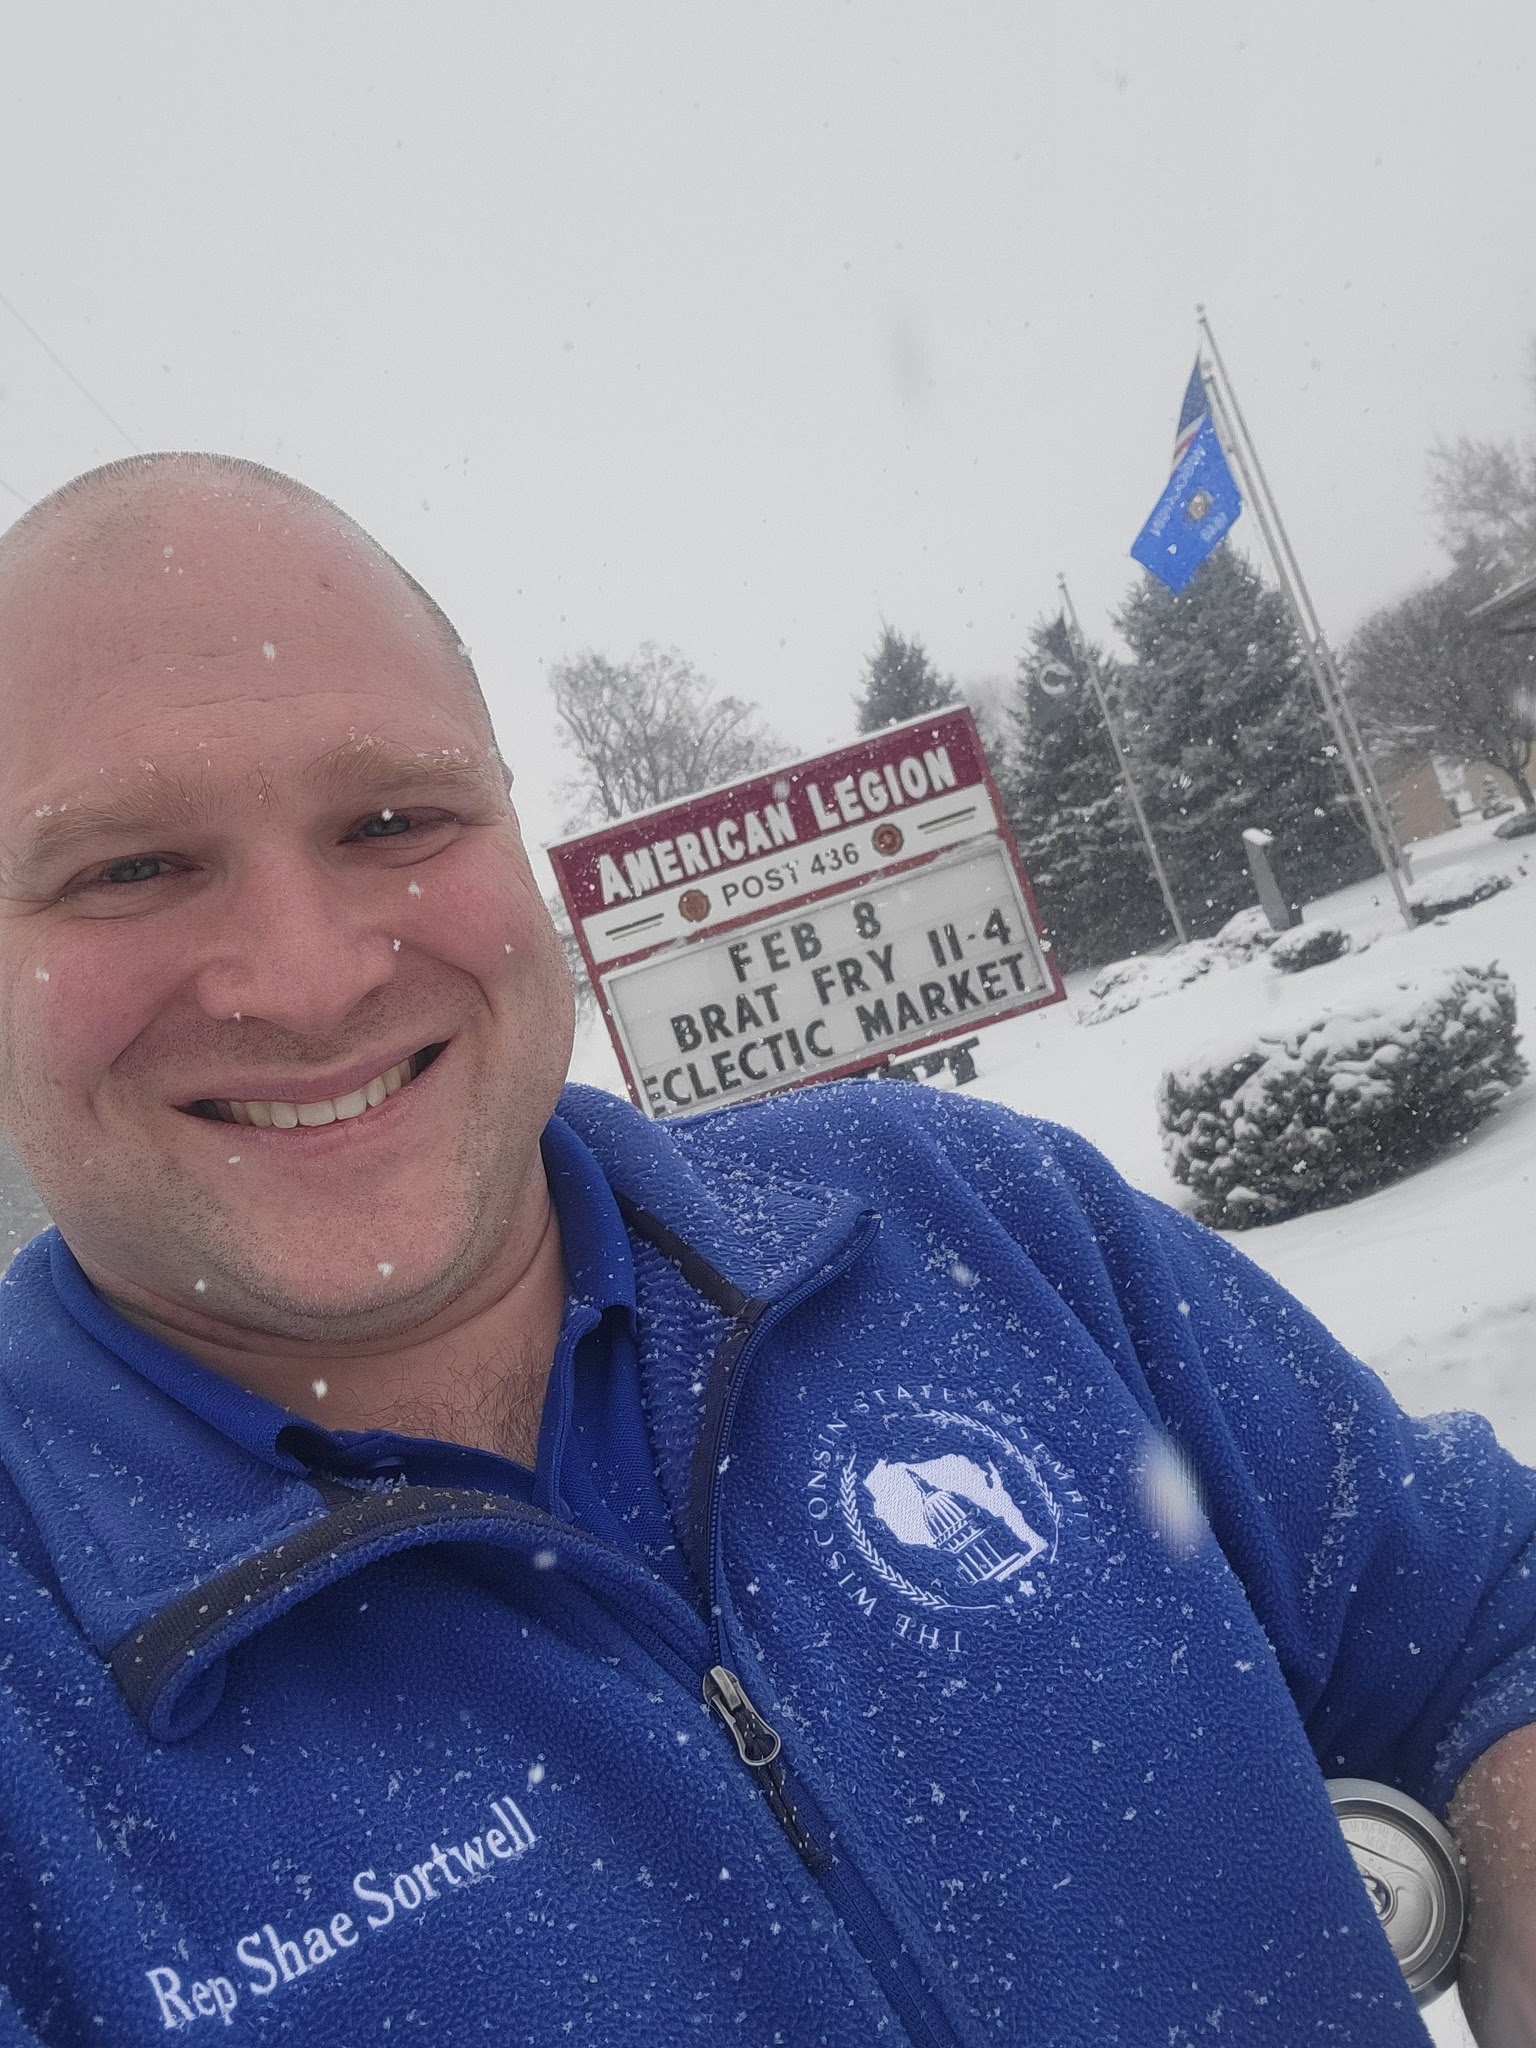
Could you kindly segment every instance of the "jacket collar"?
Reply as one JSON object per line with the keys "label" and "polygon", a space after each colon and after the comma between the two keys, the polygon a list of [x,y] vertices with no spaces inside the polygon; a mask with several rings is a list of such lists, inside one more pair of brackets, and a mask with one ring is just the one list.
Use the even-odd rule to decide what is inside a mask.
{"label": "jacket collar", "polygon": [[[832,1186],[796,1181],[744,1160],[740,1135],[753,1110],[726,1111],[665,1125],[654,1123],[621,1099],[585,1086],[570,1085],[561,1098],[559,1114],[591,1148],[619,1199],[655,1218],[746,1299],[770,1304],[796,1291],[836,1257],[868,1211],[860,1197]],[[729,1188],[729,1204],[715,1190]]]}

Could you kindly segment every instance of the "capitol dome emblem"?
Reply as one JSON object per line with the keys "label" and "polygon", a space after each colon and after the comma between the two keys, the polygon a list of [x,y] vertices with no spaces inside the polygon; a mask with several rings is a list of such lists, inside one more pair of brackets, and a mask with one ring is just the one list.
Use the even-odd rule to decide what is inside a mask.
{"label": "capitol dome emblem", "polygon": [[966,1389],[897,1386],[875,1391],[821,1427],[805,1488],[814,1541],[844,1594],[868,1617],[890,1611],[896,1635],[933,1647],[961,1648],[958,1624],[1048,1600],[1051,1572],[1069,1532],[1085,1519],[1085,1506],[1068,1473],[1007,1409]]}

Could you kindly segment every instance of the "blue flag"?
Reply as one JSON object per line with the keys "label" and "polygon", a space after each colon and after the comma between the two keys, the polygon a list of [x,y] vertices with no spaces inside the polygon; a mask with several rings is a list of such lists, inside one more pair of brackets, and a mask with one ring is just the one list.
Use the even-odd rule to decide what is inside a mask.
{"label": "blue flag", "polygon": [[1243,510],[1241,496],[1221,449],[1198,361],[1184,396],[1175,442],[1173,468],[1167,486],[1129,552],[1175,594],[1182,591]]}

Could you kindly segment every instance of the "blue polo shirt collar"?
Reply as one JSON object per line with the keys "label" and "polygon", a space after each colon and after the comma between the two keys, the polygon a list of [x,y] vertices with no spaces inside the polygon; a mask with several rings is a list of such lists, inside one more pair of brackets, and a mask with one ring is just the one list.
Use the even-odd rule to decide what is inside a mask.
{"label": "blue polo shirt collar", "polygon": [[[575,1364],[578,1347],[595,1333],[607,1335],[606,1354],[618,1343],[625,1365],[634,1360],[635,1280],[632,1250],[616,1202],[594,1155],[561,1118],[554,1117],[542,1136],[542,1155],[561,1234],[567,1281],[566,1304],[545,1404],[536,1474],[493,1452],[379,1431],[332,1431],[298,1416],[142,1331],[96,1292],[61,1238],[54,1237],[50,1259],[55,1290],[74,1320],[133,1370],[247,1451],[280,1470],[293,1473],[322,1469],[338,1477],[401,1476],[422,1484],[479,1485],[516,1493],[560,1512],[564,1505],[559,1462],[579,1400]],[[629,1398],[628,1432],[643,1428],[637,1384],[622,1390]]]}

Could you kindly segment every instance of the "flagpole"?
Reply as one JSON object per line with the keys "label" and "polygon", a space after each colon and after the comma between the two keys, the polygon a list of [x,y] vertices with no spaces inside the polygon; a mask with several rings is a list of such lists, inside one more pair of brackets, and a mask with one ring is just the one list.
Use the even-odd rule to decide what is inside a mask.
{"label": "flagpole", "polygon": [[1318,654],[1327,670],[1339,711],[1350,735],[1361,770],[1375,802],[1378,818],[1392,851],[1394,865],[1407,873],[1411,872],[1387,802],[1376,777],[1336,661],[1323,630],[1273,492],[1226,365],[1203,305],[1197,305],[1197,320],[1222,383],[1225,397],[1263,493],[1278,537],[1290,566],[1293,585],[1304,607]]}
{"label": "flagpole", "polygon": [[1107,731],[1126,793],[1179,944],[1188,944],[1188,934],[1142,805],[1139,792],[1120,741],[1093,653],[1083,634],[1064,576],[1059,574],[1058,583],[1073,649],[1091,685]]}
{"label": "flagpole", "polygon": [[1202,306],[1196,317],[1215,364],[1215,373],[1202,363],[1202,375],[1220,435],[1239,472],[1264,537],[1282,594],[1296,631],[1318,695],[1362,811],[1373,848],[1394,893],[1400,913],[1411,930],[1417,923],[1402,884],[1403,856],[1326,644],[1305,584]]}

